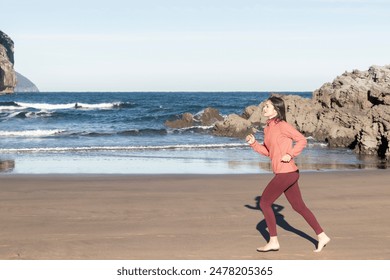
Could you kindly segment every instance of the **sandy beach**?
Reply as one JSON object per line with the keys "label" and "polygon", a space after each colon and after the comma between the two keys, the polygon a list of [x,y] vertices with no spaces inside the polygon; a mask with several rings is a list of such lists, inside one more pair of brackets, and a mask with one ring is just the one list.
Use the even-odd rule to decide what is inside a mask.
{"label": "sandy beach", "polygon": [[293,211],[283,195],[276,203],[279,237],[281,248],[279,252],[257,253],[256,248],[265,243],[266,226],[257,202],[261,193],[273,174],[251,175],[22,175],[4,174],[0,176],[0,259],[46,259],[61,260],[154,259],[194,259],[198,260],[213,259],[269,259],[273,260],[296,259],[332,260],[390,259],[390,226],[388,214],[390,210],[390,172],[386,170],[361,170],[341,172],[301,172],[300,184],[304,199],[332,240],[322,253],[313,253],[316,244],[314,232],[298,214]]}

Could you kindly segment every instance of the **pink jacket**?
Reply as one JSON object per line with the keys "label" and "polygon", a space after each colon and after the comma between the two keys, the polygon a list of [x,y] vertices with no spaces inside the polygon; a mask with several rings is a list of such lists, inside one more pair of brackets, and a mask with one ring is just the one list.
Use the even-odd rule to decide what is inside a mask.
{"label": "pink jacket", "polygon": [[[256,140],[251,146],[255,151],[270,158],[272,162],[272,169],[275,174],[293,172],[298,170],[293,158],[299,155],[305,147],[307,143],[306,138],[291,125],[284,121],[277,122],[273,119],[267,122],[267,125],[264,129],[264,144],[259,144]],[[290,162],[282,162],[281,159],[285,154],[289,154],[292,158]],[[293,146],[293,140],[297,143]]]}

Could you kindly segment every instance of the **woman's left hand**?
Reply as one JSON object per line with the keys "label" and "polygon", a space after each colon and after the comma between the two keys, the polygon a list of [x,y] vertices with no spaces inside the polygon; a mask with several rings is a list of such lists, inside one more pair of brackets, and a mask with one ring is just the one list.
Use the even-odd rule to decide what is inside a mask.
{"label": "woman's left hand", "polygon": [[292,157],[290,156],[292,155],[286,154],[282,157],[281,161],[283,162],[287,162],[287,163],[291,161]]}

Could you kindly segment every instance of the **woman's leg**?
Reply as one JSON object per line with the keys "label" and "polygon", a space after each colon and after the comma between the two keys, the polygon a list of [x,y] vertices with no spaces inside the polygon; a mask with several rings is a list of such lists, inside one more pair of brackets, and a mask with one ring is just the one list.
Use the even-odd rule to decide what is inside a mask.
{"label": "woman's leg", "polygon": [[329,243],[330,239],[324,232],[314,215],[308,208],[303,201],[301,193],[299,187],[297,180],[294,184],[285,191],[285,194],[289,202],[292,206],[294,210],[303,216],[306,221],[314,230],[318,237],[318,246],[315,252],[320,252],[325,245]]}
{"label": "woman's leg", "polygon": [[303,216],[306,221],[313,229],[317,235],[324,231],[322,229],[314,215],[308,208],[305,204],[302,198],[302,196],[299,188],[298,181],[296,181],[292,186],[285,191],[285,194],[289,202],[292,206],[293,209],[301,215]]}
{"label": "woman's leg", "polygon": [[270,241],[263,247],[258,248],[258,251],[263,251],[279,250],[279,244],[277,238],[276,224],[276,220],[275,215],[272,208],[272,205],[281,194],[289,187],[296,182],[299,177],[298,172],[293,173],[286,173],[276,174],[274,178],[272,179],[264,190],[261,197],[260,202],[260,207],[264,215],[265,220],[270,234]]}

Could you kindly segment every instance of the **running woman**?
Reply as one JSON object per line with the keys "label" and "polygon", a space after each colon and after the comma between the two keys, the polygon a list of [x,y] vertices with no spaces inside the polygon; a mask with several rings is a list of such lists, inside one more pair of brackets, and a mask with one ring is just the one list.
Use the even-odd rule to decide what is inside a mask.
{"label": "running woman", "polygon": [[263,115],[268,118],[266,127],[264,129],[264,144],[258,143],[252,133],[246,137],[246,141],[257,153],[270,157],[273,171],[275,175],[264,190],[261,197],[260,204],[270,235],[270,240],[266,245],[256,249],[260,252],[278,251],[280,247],[277,236],[276,225],[276,219],[271,205],[284,193],[289,202],[294,210],[300,214],[313,229],[318,237],[318,244],[314,252],[320,252],[330,240],[321,227],[314,215],[306,206],[302,198],[298,183],[299,176],[299,172],[298,168],[294,162],[294,158],[300,154],[307,144],[306,138],[291,125],[286,120],[285,105],[283,99],[272,95],[265,103],[263,110]]}

